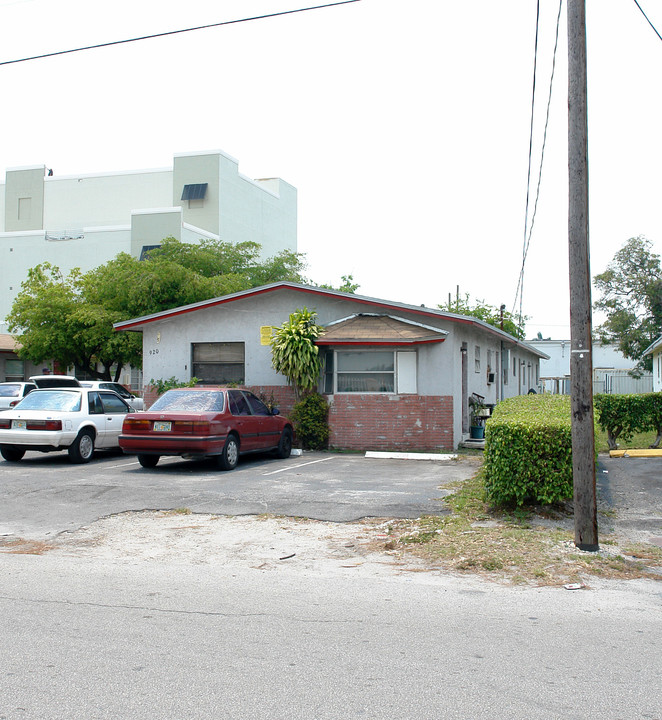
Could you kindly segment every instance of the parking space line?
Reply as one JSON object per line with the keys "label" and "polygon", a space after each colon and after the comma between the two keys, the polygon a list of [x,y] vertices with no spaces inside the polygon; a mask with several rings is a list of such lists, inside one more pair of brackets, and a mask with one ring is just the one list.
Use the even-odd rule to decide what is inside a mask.
{"label": "parking space line", "polygon": [[288,466],[271,472],[263,473],[263,476],[266,476],[280,473],[288,470],[295,469],[309,465],[324,462],[335,459],[334,457],[330,457],[303,463],[293,466]]}

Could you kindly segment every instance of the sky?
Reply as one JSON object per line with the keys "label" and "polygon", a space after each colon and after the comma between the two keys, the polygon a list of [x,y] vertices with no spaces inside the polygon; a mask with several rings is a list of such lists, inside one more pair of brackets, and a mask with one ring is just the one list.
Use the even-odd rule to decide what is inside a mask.
{"label": "sky", "polygon": [[[317,283],[340,284],[342,275],[352,275],[361,295],[434,308],[459,294],[519,312],[518,286],[525,239],[531,237],[524,267],[522,302],[527,337],[569,338],[567,131],[567,7],[563,2],[538,204],[536,199],[559,1],[541,0],[528,211],[527,194],[536,20],[536,0],[464,0],[361,0],[348,4],[1,66],[0,174],[7,168],[44,164],[59,175],[170,167],[174,153],[220,149],[239,160],[239,172],[252,178],[281,177],[298,189],[298,250],[306,255],[308,277]],[[588,83],[591,275],[601,272],[630,237],[645,236],[662,255],[661,132],[662,43],[633,0],[587,0]],[[318,5],[302,0],[113,0],[0,0],[0,63],[51,52]],[[654,26],[662,33],[662,3],[658,0],[638,0]]]}

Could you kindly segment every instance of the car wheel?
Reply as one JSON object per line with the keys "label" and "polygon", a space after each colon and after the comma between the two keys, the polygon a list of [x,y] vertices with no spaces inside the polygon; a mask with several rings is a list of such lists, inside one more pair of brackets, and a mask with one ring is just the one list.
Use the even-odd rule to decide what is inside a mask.
{"label": "car wheel", "polygon": [[152,455],[138,454],[138,461],[142,467],[147,468],[153,468],[159,463],[160,456],[156,455]]}
{"label": "car wheel", "polygon": [[70,460],[75,463],[87,463],[92,459],[94,452],[94,436],[91,430],[85,429],[80,431],[77,437],[68,450]]}
{"label": "car wheel", "polygon": [[217,463],[220,468],[224,470],[232,470],[237,466],[239,457],[239,443],[238,438],[234,435],[230,435],[227,439],[221,455],[217,456]]}
{"label": "car wheel", "polygon": [[282,433],[280,438],[276,455],[278,458],[283,459],[289,458],[291,454],[293,437],[291,428],[285,428]]}
{"label": "car wheel", "polygon": [[0,453],[5,460],[9,462],[16,462],[20,461],[23,457],[26,451],[7,447],[0,448]]}

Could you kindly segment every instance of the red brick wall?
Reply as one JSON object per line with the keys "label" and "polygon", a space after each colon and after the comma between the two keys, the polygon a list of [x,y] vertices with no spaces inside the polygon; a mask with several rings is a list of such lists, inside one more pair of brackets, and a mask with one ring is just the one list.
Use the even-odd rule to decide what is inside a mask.
{"label": "red brick wall", "polygon": [[453,433],[453,398],[449,396],[437,396],[349,394],[335,395],[330,405],[329,422],[331,431],[330,446],[338,449],[371,450],[424,451],[452,450],[454,446]]}
{"label": "red brick wall", "polygon": [[[453,400],[451,396],[434,396],[359,394],[334,395],[329,407],[330,447],[338,449],[361,450],[427,451],[452,450],[454,446],[453,433]],[[250,390],[267,402],[273,398],[282,415],[289,417],[294,403],[294,393],[290,386],[248,386]],[[144,397],[147,409],[157,399],[156,389],[148,385],[145,389]]]}
{"label": "red brick wall", "polygon": [[273,400],[274,405],[279,409],[281,416],[290,417],[295,400],[293,389],[289,386],[247,386],[247,389],[254,393],[258,397],[269,405]]}

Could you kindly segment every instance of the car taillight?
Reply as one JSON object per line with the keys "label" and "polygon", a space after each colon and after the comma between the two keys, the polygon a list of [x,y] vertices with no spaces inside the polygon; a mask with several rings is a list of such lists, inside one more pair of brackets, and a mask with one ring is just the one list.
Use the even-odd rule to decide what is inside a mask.
{"label": "car taillight", "polygon": [[0,419],[0,429],[9,429],[11,426],[11,420],[7,419]]}
{"label": "car taillight", "polygon": [[177,421],[174,423],[176,432],[200,435],[208,435],[210,432],[210,423],[207,421]]}
{"label": "car taillight", "polygon": [[46,419],[48,420],[26,420],[26,430],[51,431],[58,431],[62,430],[62,420]]}
{"label": "car taillight", "polygon": [[19,400],[14,400],[9,402],[9,408],[13,408],[21,401]]}
{"label": "car taillight", "polygon": [[124,419],[123,428],[123,432],[145,433],[150,431],[151,427],[150,421],[145,419],[133,418],[128,417]]}

